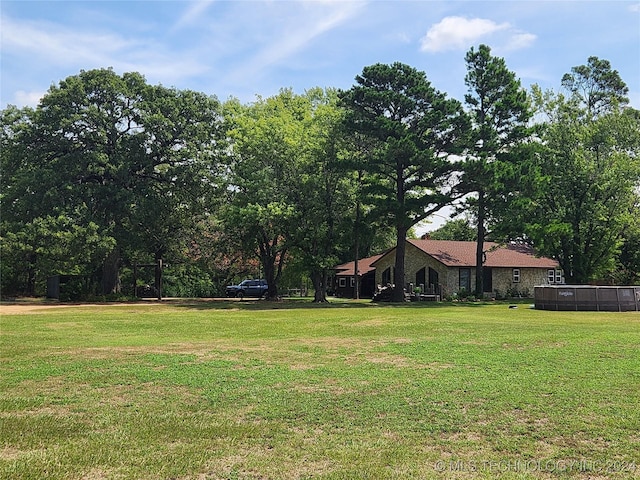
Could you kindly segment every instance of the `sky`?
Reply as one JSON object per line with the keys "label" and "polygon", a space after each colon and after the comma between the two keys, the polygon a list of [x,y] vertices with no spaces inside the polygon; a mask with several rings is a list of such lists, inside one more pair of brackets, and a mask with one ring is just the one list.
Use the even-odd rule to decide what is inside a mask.
{"label": "sky", "polygon": [[47,89],[65,78],[93,68],[111,67],[119,74],[129,71],[141,72],[149,83],[204,92],[223,101],[233,96],[244,102],[277,94],[281,88],[292,88],[297,94],[315,86],[348,89],[365,66],[377,63],[403,62],[425,72],[434,87],[461,101],[466,91],[464,57],[469,48],[484,44],[491,46],[493,55],[503,57],[527,89],[533,83],[559,92],[561,76],[575,66],[586,64],[589,55],[609,60],[630,88],[631,105],[640,108],[640,1],[441,1],[319,0],[297,1],[268,0],[124,1],[62,1],[0,0],[1,31],[0,36],[0,105],[35,106]]}
{"label": "sky", "polygon": [[245,102],[277,94],[281,88],[292,88],[296,94],[317,86],[348,89],[366,65],[401,62],[425,72],[433,86],[451,97],[464,101],[465,52],[483,43],[491,47],[493,56],[501,56],[527,89],[533,84],[559,92],[561,77],[575,66],[585,65],[590,55],[609,60],[629,87],[630,105],[640,109],[640,1],[495,1],[313,0],[301,1],[265,0],[196,0],[192,1],[148,0],[64,1],[0,0],[0,105],[34,106],[52,85],[85,69],[112,67],[117,74],[133,71],[143,73],[148,83],[203,92],[223,101],[233,97]]}

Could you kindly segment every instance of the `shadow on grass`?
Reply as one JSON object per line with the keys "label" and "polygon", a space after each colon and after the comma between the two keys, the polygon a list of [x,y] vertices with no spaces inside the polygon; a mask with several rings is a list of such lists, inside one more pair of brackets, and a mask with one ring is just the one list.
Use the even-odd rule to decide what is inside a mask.
{"label": "shadow on grass", "polygon": [[0,306],[10,305],[34,306],[38,307],[55,306],[61,307],[70,306],[129,305],[163,305],[180,308],[202,310],[239,310],[254,311],[289,310],[346,309],[412,309],[416,310],[458,307],[472,307],[477,308],[494,305],[500,305],[513,308],[528,308],[531,304],[533,299],[516,299],[508,301],[442,302],[429,301],[396,303],[392,302],[374,302],[368,298],[359,300],[330,297],[327,303],[314,303],[311,297],[293,298],[289,297],[276,301],[269,301],[261,299],[197,298],[188,298],[172,297],[160,300],[152,299],[122,299],[118,301],[64,301],[41,298],[4,299],[0,302]]}
{"label": "shadow on grass", "polygon": [[465,302],[406,302],[402,303],[384,302],[373,302],[369,300],[358,300],[331,298],[327,303],[314,303],[310,298],[288,298],[277,301],[255,300],[203,299],[177,299],[165,300],[157,303],[169,304],[173,306],[191,309],[206,310],[284,310],[307,309],[311,310],[320,309],[369,309],[373,308],[380,309],[396,308],[407,309],[426,309],[460,307],[482,307],[494,305],[502,305],[506,308],[512,305],[529,305],[532,301],[528,299],[524,299],[513,302],[491,301]]}

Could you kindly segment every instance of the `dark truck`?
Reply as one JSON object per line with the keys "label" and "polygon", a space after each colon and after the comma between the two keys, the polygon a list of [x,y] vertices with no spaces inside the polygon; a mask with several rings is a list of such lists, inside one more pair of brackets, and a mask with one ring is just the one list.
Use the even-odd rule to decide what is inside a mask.
{"label": "dark truck", "polygon": [[268,287],[266,280],[260,279],[256,279],[252,280],[244,280],[238,285],[226,286],[226,293],[227,297],[237,297],[241,298],[246,297],[255,297],[260,298],[266,294]]}

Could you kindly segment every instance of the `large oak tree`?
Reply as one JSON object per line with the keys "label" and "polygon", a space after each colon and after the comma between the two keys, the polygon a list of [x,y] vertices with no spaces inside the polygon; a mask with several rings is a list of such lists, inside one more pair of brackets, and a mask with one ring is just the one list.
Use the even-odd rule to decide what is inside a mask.
{"label": "large oak tree", "polygon": [[[185,229],[205,204],[201,197],[212,190],[211,174],[215,169],[215,155],[218,148],[217,133],[220,118],[217,100],[199,93],[149,85],[139,73],[116,74],[112,69],[87,70],[67,78],[51,88],[31,115],[29,125],[20,124],[20,141],[12,141],[10,150],[3,153],[3,167],[11,159],[9,186],[2,198],[4,218],[15,230],[40,218],[64,218],[54,224],[86,228],[95,225],[104,245],[111,239],[112,249],[101,259],[101,281],[103,294],[120,291],[120,269],[124,256],[131,260],[148,255],[159,258],[185,239]],[[47,271],[40,274],[69,273],[62,271]],[[72,258],[76,252],[68,252]]]}
{"label": "large oak tree", "polygon": [[246,253],[258,256],[262,269],[261,274],[268,284],[267,299],[278,298],[278,285],[286,261],[293,245],[291,235],[296,215],[295,185],[299,167],[304,150],[304,123],[307,113],[305,102],[289,90],[283,90],[277,95],[266,99],[259,97],[252,104],[244,105],[234,99],[225,104],[225,115],[230,143],[228,162],[229,173],[227,191],[229,202],[222,210],[222,217],[227,230],[237,237]]}

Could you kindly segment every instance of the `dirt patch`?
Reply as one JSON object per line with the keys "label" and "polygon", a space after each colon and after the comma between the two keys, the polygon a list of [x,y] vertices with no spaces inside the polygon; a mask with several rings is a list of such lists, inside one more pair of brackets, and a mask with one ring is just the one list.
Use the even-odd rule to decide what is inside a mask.
{"label": "dirt patch", "polygon": [[40,304],[0,304],[0,315],[11,315],[30,314],[38,311],[39,310],[47,310],[55,308],[60,308],[61,306],[52,304],[48,305]]}
{"label": "dirt patch", "polygon": [[0,459],[7,461],[14,461],[18,460],[23,457],[30,454],[30,451],[21,450],[13,447],[8,446],[0,449]]}
{"label": "dirt patch", "polygon": [[46,303],[42,302],[38,303],[4,303],[0,304],[0,316],[5,315],[12,315],[31,314],[44,313],[51,310],[65,308],[91,307],[100,308],[129,306],[133,304],[127,303],[114,303],[86,304],[72,304]]}
{"label": "dirt patch", "polygon": [[105,470],[97,468],[93,468],[83,475],[82,480],[101,480],[115,477],[113,471]]}
{"label": "dirt patch", "polygon": [[[56,300],[40,298],[26,298],[0,302],[0,316],[5,315],[15,315],[40,313],[44,313],[52,309],[71,308],[102,308],[132,306],[181,306],[202,307],[210,304],[236,302],[241,302],[241,299],[231,298],[189,298],[167,297],[160,301],[153,299],[139,299],[135,301],[123,302],[77,303],[62,303]],[[259,299],[244,299],[243,302],[252,301],[258,302]],[[227,309],[230,311],[239,309]]]}

